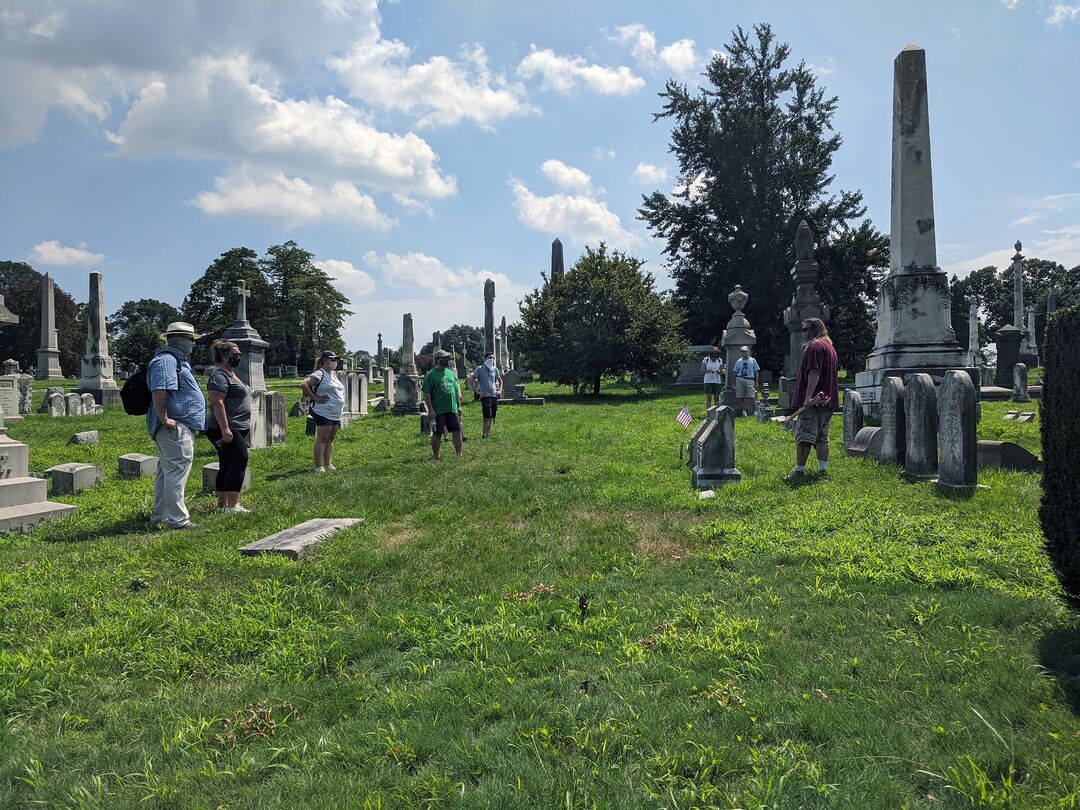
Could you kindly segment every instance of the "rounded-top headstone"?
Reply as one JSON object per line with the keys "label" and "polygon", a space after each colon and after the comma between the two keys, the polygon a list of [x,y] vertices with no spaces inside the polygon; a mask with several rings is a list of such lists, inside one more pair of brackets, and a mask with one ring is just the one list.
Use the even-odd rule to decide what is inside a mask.
{"label": "rounded-top headstone", "polygon": [[937,467],[937,432],[938,422],[936,390],[933,379],[929,374],[915,373],[907,376],[905,380],[905,416],[907,435],[906,449],[904,465],[905,475],[912,477],[924,477],[933,475]]}
{"label": "rounded-top headstone", "polygon": [[898,377],[887,376],[882,380],[880,402],[881,440],[877,457],[880,464],[903,465],[906,451],[906,422],[904,405],[905,395],[905,385]]}
{"label": "rounded-top headstone", "polygon": [[974,488],[977,483],[976,392],[970,376],[962,371],[953,370],[946,372],[938,394],[938,429],[940,449],[938,485],[960,488]]}

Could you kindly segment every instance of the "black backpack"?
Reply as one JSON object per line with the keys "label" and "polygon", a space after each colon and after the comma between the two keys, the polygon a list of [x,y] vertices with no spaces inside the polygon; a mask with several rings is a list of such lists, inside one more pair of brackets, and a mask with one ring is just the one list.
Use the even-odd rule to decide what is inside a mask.
{"label": "black backpack", "polygon": [[[126,380],[121,390],[120,395],[125,413],[132,415],[147,415],[152,405],[152,394],[147,383],[146,374],[149,363],[140,368]],[[181,371],[181,363],[176,355],[172,355],[176,361],[178,378]]]}

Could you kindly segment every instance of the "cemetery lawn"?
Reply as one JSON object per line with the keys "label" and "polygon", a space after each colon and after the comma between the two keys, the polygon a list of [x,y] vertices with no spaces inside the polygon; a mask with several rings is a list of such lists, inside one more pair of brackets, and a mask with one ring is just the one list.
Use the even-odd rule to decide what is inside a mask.
{"label": "cemetery lawn", "polygon": [[[503,407],[492,439],[481,441],[478,404],[466,407],[466,457],[433,463],[416,419],[376,415],[355,422],[337,439],[336,473],[314,476],[301,419],[289,419],[289,446],[254,453],[248,517],[213,514],[198,469],[214,457],[202,438],[188,490],[198,531],[149,531],[152,482],[116,479],[118,454],[154,451],[139,420],[110,407],[104,416],[58,419],[35,415],[8,428],[12,438],[29,443],[33,470],[70,460],[104,466],[106,482],[69,500],[80,506],[74,517],[0,542],[0,801],[2,807],[851,807],[1080,806],[1080,629],[1063,605],[1042,546],[1037,514],[1041,491],[1037,474],[988,472],[972,496],[943,496],[929,483],[906,483],[897,471],[835,453],[828,478],[789,486],[780,480],[792,464],[791,436],[774,425],[739,419],[737,461],[744,480],[700,502],[678,457],[683,430],[673,417],[686,400],[702,416],[699,392],[633,391],[611,384],[596,402],[534,383],[546,407]],[[312,517],[359,516],[365,521],[322,544],[306,561],[240,557],[238,546]],[[1038,425],[1000,422],[1009,403],[984,403],[980,435],[1038,447]],[[97,428],[99,446],[66,447],[73,431]],[[834,447],[841,447],[840,419],[833,420]]]}

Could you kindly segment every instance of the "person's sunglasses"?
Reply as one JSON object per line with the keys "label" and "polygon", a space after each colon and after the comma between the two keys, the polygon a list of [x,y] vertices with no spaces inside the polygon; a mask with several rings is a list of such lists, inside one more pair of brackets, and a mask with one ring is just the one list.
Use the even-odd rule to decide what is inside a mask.
{"label": "person's sunglasses", "polygon": [[801,331],[804,333],[810,332],[814,331],[813,328],[803,328]]}

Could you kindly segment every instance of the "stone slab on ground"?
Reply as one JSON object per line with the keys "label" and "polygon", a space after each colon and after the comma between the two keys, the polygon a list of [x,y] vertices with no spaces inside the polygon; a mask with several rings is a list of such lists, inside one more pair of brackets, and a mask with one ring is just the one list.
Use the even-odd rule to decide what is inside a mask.
{"label": "stone slab on ground", "polygon": [[343,518],[329,519],[315,518],[243,546],[239,550],[242,555],[253,556],[269,553],[279,553],[296,560],[305,553],[306,549],[321,542],[341,529],[349,528],[363,521],[359,518]]}
{"label": "stone slab on ground", "polygon": [[[202,469],[203,491],[206,493],[212,493],[216,492],[216,478],[219,471],[219,462],[212,462],[203,465]],[[251,483],[251,469],[246,467],[245,471],[241,491],[247,491]]]}
{"label": "stone slab on ground", "polygon": [[1017,421],[1023,423],[1028,423],[1034,421],[1035,417],[1035,413],[1033,412],[1020,413],[1016,420]]}
{"label": "stone slab on ground", "polygon": [[78,508],[74,505],[43,501],[4,508],[0,508],[0,533],[28,530],[39,523],[70,515]]}
{"label": "stone slab on ground", "polygon": [[67,463],[54,466],[44,471],[46,476],[50,477],[52,482],[51,492],[52,496],[70,494],[74,494],[82,490],[94,487],[104,479],[104,470],[96,465],[81,463]]}
{"label": "stone slab on ground", "polygon": [[1012,442],[985,440],[979,440],[976,445],[977,453],[977,465],[979,469],[990,468],[1023,471],[1042,471],[1042,460],[1024,448]]}
{"label": "stone slab on ground", "polygon": [[157,457],[138,453],[130,453],[118,457],[118,471],[121,478],[132,479],[155,476],[158,462]]}
{"label": "stone slab on ground", "polygon": [[542,397],[514,397],[510,398],[501,398],[497,401],[500,406],[507,405],[534,405],[541,406],[545,404],[545,399]]}
{"label": "stone slab on ground", "polygon": [[1020,412],[1015,410],[1011,411],[1007,411],[1005,415],[1001,418],[1004,420],[1014,420],[1018,417]]}
{"label": "stone slab on ground", "polygon": [[0,489],[0,510],[8,508],[44,502],[46,498],[46,484],[45,479],[24,475],[22,476],[5,478]]}
{"label": "stone slab on ground", "polygon": [[99,434],[97,430],[85,431],[76,433],[68,440],[68,445],[80,445],[99,444]]}

